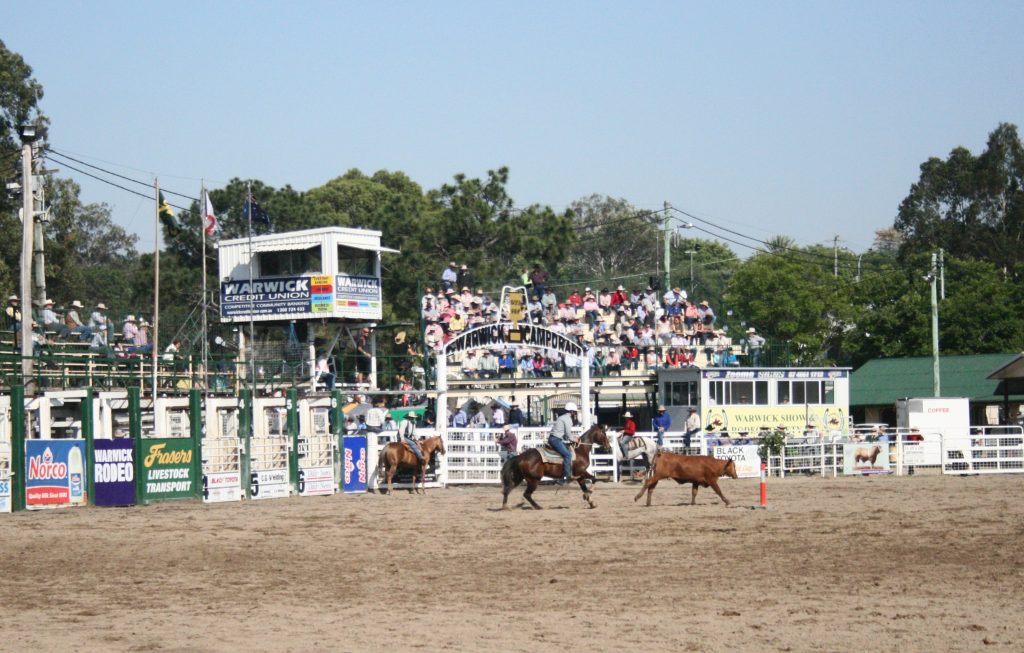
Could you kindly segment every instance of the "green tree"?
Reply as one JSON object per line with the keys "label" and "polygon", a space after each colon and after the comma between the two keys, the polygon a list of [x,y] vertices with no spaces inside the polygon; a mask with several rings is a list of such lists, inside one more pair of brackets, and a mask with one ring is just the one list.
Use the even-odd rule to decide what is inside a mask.
{"label": "green tree", "polygon": [[990,260],[998,267],[1013,271],[1021,263],[1024,235],[1024,148],[1014,125],[1002,123],[990,134],[985,151],[976,157],[964,147],[955,148],[946,160],[933,157],[921,165],[921,175],[901,204],[894,226],[904,236],[900,251],[902,257],[943,248],[955,257]]}
{"label": "green tree", "polygon": [[576,243],[569,249],[565,266],[566,276],[604,285],[614,285],[621,280],[631,286],[638,284],[646,285],[649,276],[657,276],[662,249],[660,225],[665,221],[664,216],[658,213],[640,211],[626,200],[596,194],[579,199],[572,203],[573,224],[577,234]]}
{"label": "green tree", "polygon": [[[0,39],[0,183],[5,188],[9,182],[21,183],[20,152],[21,147],[19,127],[23,122],[32,121],[44,133],[48,121],[45,116],[37,113],[39,103],[43,96],[43,86],[32,77],[32,69],[18,54],[9,50]],[[21,239],[17,237],[0,238],[0,287],[6,295],[8,291],[17,292],[17,277],[20,261]],[[20,194],[9,194],[5,190],[0,193],[0,234],[20,234],[21,227],[16,213],[22,202]]]}
{"label": "green tree", "polygon": [[[690,297],[695,301],[707,300],[717,310],[722,307],[729,280],[741,264],[741,260],[727,245],[715,240],[676,237],[673,241],[671,252],[672,269],[671,271],[672,285],[686,289]],[[693,276],[691,282],[690,269],[691,255],[693,263]]]}

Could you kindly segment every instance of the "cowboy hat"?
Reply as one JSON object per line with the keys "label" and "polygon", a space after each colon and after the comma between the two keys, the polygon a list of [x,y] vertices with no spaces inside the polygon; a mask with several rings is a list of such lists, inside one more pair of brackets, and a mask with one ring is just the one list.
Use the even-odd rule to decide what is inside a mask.
{"label": "cowboy hat", "polygon": [[709,305],[707,301],[708,300],[704,300],[700,302],[700,305],[703,306],[708,307]]}
{"label": "cowboy hat", "polygon": [[48,299],[43,302],[44,307],[45,306],[52,306],[55,304],[54,303],[52,299]]}
{"label": "cowboy hat", "polygon": [[659,412],[667,410],[666,409],[666,407],[664,405],[660,405],[656,408]]}
{"label": "cowboy hat", "polygon": [[399,331],[395,336],[394,340],[395,344],[401,345],[405,342],[407,335],[405,331]]}
{"label": "cowboy hat", "polygon": [[134,315],[130,314],[126,316],[124,321],[127,322],[136,322],[136,319]]}
{"label": "cowboy hat", "polygon": [[696,409],[691,407],[688,412],[692,413],[696,413],[697,411]]}
{"label": "cowboy hat", "polygon": [[107,308],[105,304],[103,303],[98,303],[96,306],[97,309],[103,310],[107,310]]}
{"label": "cowboy hat", "polygon": [[756,331],[757,330],[753,327],[749,327],[746,332],[749,333],[755,333]]}
{"label": "cowboy hat", "polygon": [[631,412],[627,411],[623,414],[624,419],[625,418],[632,418],[633,416]]}
{"label": "cowboy hat", "polygon": [[79,300],[73,300],[71,304],[71,307],[76,308],[85,308]]}
{"label": "cowboy hat", "polygon": [[20,301],[17,295],[12,295],[8,297],[7,301],[10,302],[15,302]]}

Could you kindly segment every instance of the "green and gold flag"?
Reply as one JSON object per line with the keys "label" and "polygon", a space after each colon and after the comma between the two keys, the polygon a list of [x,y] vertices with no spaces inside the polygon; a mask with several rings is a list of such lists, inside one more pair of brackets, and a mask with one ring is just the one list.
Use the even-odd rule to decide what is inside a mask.
{"label": "green and gold flag", "polygon": [[180,227],[174,215],[173,209],[165,199],[162,192],[159,195],[158,211],[159,219],[165,228],[165,232],[168,238],[176,238],[180,233]]}

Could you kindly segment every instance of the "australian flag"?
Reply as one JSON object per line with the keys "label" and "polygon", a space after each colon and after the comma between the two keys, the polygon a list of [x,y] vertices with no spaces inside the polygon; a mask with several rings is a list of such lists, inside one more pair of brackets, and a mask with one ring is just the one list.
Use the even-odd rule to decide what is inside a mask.
{"label": "australian flag", "polygon": [[244,206],[243,215],[244,219],[270,226],[271,222],[269,215],[267,213],[250,194]]}

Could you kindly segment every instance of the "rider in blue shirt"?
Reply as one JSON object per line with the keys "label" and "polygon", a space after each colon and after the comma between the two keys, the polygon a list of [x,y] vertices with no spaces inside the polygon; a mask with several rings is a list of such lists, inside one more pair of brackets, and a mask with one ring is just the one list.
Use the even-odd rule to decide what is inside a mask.
{"label": "rider in blue shirt", "polygon": [[548,438],[548,445],[559,453],[563,458],[563,478],[556,481],[561,485],[567,484],[571,479],[572,474],[571,465],[571,454],[566,444],[575,440],[571,429],[575,424],[578,408],[575,402],[570,401],[565,404],[565,412],[555,420]]}

